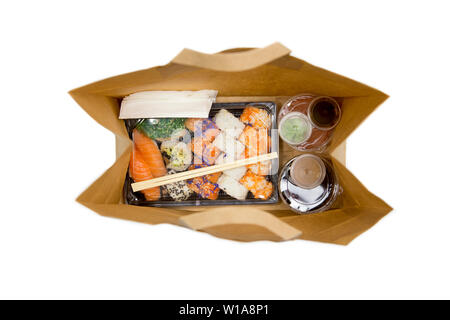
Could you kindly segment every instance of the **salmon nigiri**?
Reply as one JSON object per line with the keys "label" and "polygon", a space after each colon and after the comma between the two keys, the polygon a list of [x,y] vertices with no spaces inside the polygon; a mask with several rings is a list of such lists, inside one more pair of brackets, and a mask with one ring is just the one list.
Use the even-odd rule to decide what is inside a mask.
{"label": "salmon nigiri", "polygon": [[[132,154],[131,155],[129,169],[129,173],[135,182],[145,181],[153,178],[150,167],[144,160],[142,155],[137,148],[133,148]],[[140,191],[145,195],[146,200],[151,201],[159,200],[161,195],[159,187],[156,187],[147,189]]]}
{"label": "salmon nigiri", "polygon": [[145,135],[136,129],[133,132],[133,141],[135,145],[140,152],[144,161],[149,165],[153,177],[157,177],[166,176],[167,172],[163,159],[162,155],[155,141],[149,138]]}

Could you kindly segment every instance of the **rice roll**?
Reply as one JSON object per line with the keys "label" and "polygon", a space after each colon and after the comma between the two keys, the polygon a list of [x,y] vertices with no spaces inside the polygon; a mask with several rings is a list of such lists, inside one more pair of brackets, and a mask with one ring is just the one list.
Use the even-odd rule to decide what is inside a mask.
{"label": "rice roll", "polygon": [[251,192],[256,199],[266,200],[272,195],[273,191],[273,184],[265,179],[265,178],[259,175],[254,174],[252,171],[248,170],[244,177],[240,181],[243,185],[245,187]]}
{"label": "rice roll", "polygon": [[240,117],[240,120],[245,123],[251,125],[252,127],[259,128],[263,128],[268,129],[271,125],[271,121],[270,116],[268,112],[262,108],[255,107],[249,106],[250,107],[246,107]]}
{"label": "rice roll", "polygon": [[[269,152],[270,146],[270,141],[267,129],[260,129],[250,126],[246,126],[239,138],[239,141],[245,145],[245,158],[249,158],[265,154]],[[271,161],[266,161],[262,162],[259,162],[255,164],[246,166],[255,174],[264,176],[270,174],[271,165]]]}
{"label": "rice roll", "polygon": [[214,116],[214,121],[218,128],[222,130],[223,131],[228,131],[227,133],[235,138],[239,137],[239,136],[242,132],[243,131],[245,126],[241,121],[228,111],[224,109],[222,109]]}
{"label": "rice roll", "polygon": [[234,161],[242,157],[243,152],[245,151],[245,146],[231,135],[228,134],[228,130],[227,132],[222,131],[215,139],[213,142],[214,146],[226,154],[230,161]]}
{"label": "rice roll", "polygon": [[[239,181],[245,174],[247,170],[245,166],[244,166],[236,168],[223,171],[223,174],[228,176],[231,177],[237,181]],[[216,158],[215,164],[217,165],[225,163],[232,162],[233,160],[227,157],[225,153],[221,153],[217,159]]]}
{"label": "rice roll", "polygon": [[239,141],[248,148],[248,152],[250,157],[261,155],[265,154],[269,152],[271,143],[270,138],[268,134],[268,129],[260,129],[249,126],[246,126],[242,133],[239,137]]}
{"label": "rice roll", "polygon": [[190,118],[185,121],[185,125],[190,131],[194,133],[195,138],[201,137],[208,142],[212,142],[216,136],[220,133],[220,130],[213,121],[209,119],[194,118]]}
{"label": "rice roll", "polygon": [[197,164],[213,165],[216,159],[219,155],[221,153],[219,149],[211,143],[201,137],[195,137],[191,143],[191,147],[194,154],[194,163]]}
{"label": "rice roll", "polygon": [[[178,201],[183,201],[188,199],[193,193],[193,192],[188,186],[187,182],[185,181],[180,181],[174,183],[165,185],[163,189],[164,189],[173,200]],[[174,170],[170,170],[169,169],[168,174],[173,174],[177,172]]]}
{"label": "rice roll", "polygon": [[166,141],[161,144],[161,152],[166,163],[166,168],[178,171],[183,171],[188,168],[192,161],[192,154],[190,145],[183,142],[170,141]]}
{"label": "rice roll", "polygon": [[255,164],[249,165],[246,167],[255,174],[263,176],[266,176],[270,174],[271,168],[271,162],[269,161],[262,161],[264,162],[259,162]]}
{"label": "rice roll", "polygon": [[247,196],[248,192],[248,190],[241,184],[237,181],[231,177],[226,175],[223,175],[219,178],[218,182],[219,188],[232,197],[238,200],[245,200]]}

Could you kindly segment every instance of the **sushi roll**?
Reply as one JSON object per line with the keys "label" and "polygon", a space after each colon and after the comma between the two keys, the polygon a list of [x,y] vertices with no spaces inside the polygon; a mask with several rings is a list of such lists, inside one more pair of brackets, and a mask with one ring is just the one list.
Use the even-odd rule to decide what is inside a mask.
{"label": "sushi roll", "polygon": [[191,149],[195,156],[201,159],[202,159],[203,150],[208,142],[201,137],[194,137],[191,142]]}
{"label": "sushi roll", "polygon": [[[217,173],[208,174],[204,176],[200,176],[203,177],[207,180],[213,183],[217,183],[219,177],[221,176],[222,172],[215,172]],[[189,167],[189,170],[197,169],[206,167],[208,166],[203,164],[197,165],[198,164],[194,164]]]}
{"label": "sushi roll", "polygon": [[268,112],[262,108],[253,107],[249,106],[250,107],[246,107],[240,117],[240,120],[244,123],[251,125],[252,127],[259,128],[263,128],[268,129],[271,125],[271,121],[270,116]]}
{"label": "sushi roll", "polygon": [[[238,181],[244,176],[247,170],[245,166],[241,166],[243,167],[240,167],[223,171],[223,174],[228,176]],[[226,155],[227,154],[221,153],[215,162],[216,165],[226,163],[228,162],[232,162],[233,160],[230,161],[230,157],[229,159]]]}
{"label": "sushi roll", "polygon": [[201,137],[208,142],[212,142],[216,136],[220,133],[220,130],[213,121],[209,119],[194,118],[190,118],[185,121],[185,125],[190,131],[194,133],[194,137]]}
{"label": "sushi roll", "polygon": [[209,165],[213,165],[216,159],[219,155],[220,154],[220,150],[212,144],[208,143],[205,147],[202,154],[203,158],[202,159],[204,164]]}
{"label": "sushi roll", "polygon": [[270,149],[270,140],[267,129],[260,129],[250,126],[246,126],[242,133],[239,137],[239,141],[246,147],[246,156],[251,157],[261,155],[268,153]]}
{"label": "sushi roll", "polygon": [[178,171],[183,171],[187,169],[191,165],[192,161],[192,154],[191,149],[189,145],[183,142],[170,141],[166,141],[161,144],[161,152],[166,163],[166,168]]}
{"label": "sushi roll", "polygon": [[[271,168],[271,161],[263,161],[255,164],[247,165],[247,169],[248,168],[254,173],[258,175],[262,175],[265,176],[270,174]],[[250,148],[246,147],[244,154],[246,159],[260,155],[260,151],[261,152],[265,149],[259,148]],[[268,152],[263,152],[265,153],[261,153],[262,154],[266,153]]]}
{"label": "sushi roll", "polygon": [[[193,193],[193,192],[188,186],[187,182],[185,181],[181,181],[166,185],[163,188],[173,200],[178,201],[183,201],[188,199]],[[173,174],[177,172],[174,170],[170,170],[169,169],[168,174]]]}
{"label": "sushi roll", "polygon": [[270,174],[271,168],[271,162],[269,161],[265,161],[263,162],[259,162],[255,164],[249,165],[247,167],[250,171],[257,175],[264,176],[266,176]]}
{"label": "sushi roll", "polygon": [[218,198],[219,192],[220,190],[218,185],[209,181],[204,178],[200,177],[197,177],[193,179],[188,181],[188,187],[202,198],[211,200],[215,200]]}
{"label": "sushi roll", "polygon": [[222,175],[218,180],[218,184],[220,189],[221,189],[229,195],[234,198],[240,200],[245,200],[247,196],[248,192],[248,190],[241,184],[237,181],[231,177],[226,175]]}
{"label": "sushi roll", "polygon": [[213,165],[216,159],[220,155],[220,150],[212,144],[207,141],[201,137],[197,137],[192,140],[191,147],[194,154],[194,163],[197,164]]}
{"label": "sushi roll", "polygon": [[228,133],[228,135],[232,136],[235,138],[239,137],[239,136],[242,132],[245,126],[241,121],[228,111],[224,109],[222,109],[214,116],[214,121],[218,128]]}
{"label": "sushi roll", "polygon": [[272,195],[273,191],[273,186],[271,182],[267,181],[264,177],[254,174],[252,171],[248,170],[244,177],[239,182],[246,188],[251,192],[256,199],[266,200]]}
{"label": "sushi roll", "polygon": [[[222,173],[218,172],[219,173],[215,173],[206,175],[187,180],[188,187],[202,198],[206,199],[215,200],[218,198],[219,192],[220,190],[217,182]],[[203,163],[202,165],[192,165],[188,168],[191,170],[206,167]]]}
{"label": "sushi roll", "polygon": [[234,161],[242,157],[242,155],[245,150],[245,146],[231,135],[228,134],[228,130],[227,132],[222,131],[215,139],[212,144],[227,155],[229,161]]}
{"label": "sushi roll", "polygon": [[191,140],[191,135],[187,129],[178,129],[172,133],[169,140],[177,142],[182,142],[188,144],[190,144]]}
{"label": "sushi roll", "polygon": [[[243,132],[238,140],[246,146],[245,151],[245,158],[249,158],[268,153],[270,148],[270,141],[267,129],[260,129],[249,126],[246,126]],[[263,162],[259,162],[255,164],[246,166],[254,173],[260,175],[267,175],[270,173],[271,165],[271,161],[267,161]]]}

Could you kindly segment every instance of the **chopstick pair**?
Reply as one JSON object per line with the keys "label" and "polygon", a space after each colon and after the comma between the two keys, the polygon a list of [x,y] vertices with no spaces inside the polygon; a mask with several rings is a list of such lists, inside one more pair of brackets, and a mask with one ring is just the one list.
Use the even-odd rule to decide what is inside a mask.
{"label": "chopstick pair", "polygon": [[131,185],[132,189],[134,192],[169,184],[193,178],[223,171],[257,163],[259,162],[266,161],[278,158],[277,152],[270,153],[245,159],[239,160],[233,162],[210,166],[179,173],[151,179],[149,180],[133,183]]}

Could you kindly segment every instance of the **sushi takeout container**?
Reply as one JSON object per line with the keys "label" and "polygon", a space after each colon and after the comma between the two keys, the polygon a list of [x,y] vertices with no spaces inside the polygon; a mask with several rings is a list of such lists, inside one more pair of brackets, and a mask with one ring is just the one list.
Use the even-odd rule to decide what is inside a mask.
{"label": "sushi takeout container", "polygon": [[[272,183],[273,189],[272,194],[266,199],[259,199],[254,197],[249,191],[245,200],[237,200],[218,188],[218,198],[214,200],[206,199],[202,199],[198,194],[194,193],[187,199],[180,201],[175,201],[167,194],[163,194],[160,200],[154,201],[147,201],[141,192],[132,192],[131,184],[134,182],[128,173],[126,176],[123,191],[123,197],[126,204],[145,206],[170,207],[191,206],[207,206],[255,204],[273,204],[278,202],[278,159],[274,159],[270,161],[271,169],[266,179]],[[219,103],[213,103],[209,114],[209,118],[213,118],[219,110],[224,109],[238,118],[246,107],[252,107],[264,110],[269,114],[271,126],[267,132],[270,146],[268,152],[278,152],[278,136],[276,130],[276,124],[277,110],[275,102],[262,102],[241,102]],[[132,132],[143,119],[126,119],[125,123],[130,139],[133,139]],[[156,119],[144,119],[147,120],[158,120]]]}
{"label": "sushi takeout container", "polygon": [[[185,48],[168,64],[104,79],[73,90],[69,93],[87,113],[101,125],[116,135],[116,161],[78,197],[77,201],[101,215],[151,224],[168,223],[205,232],[220,238],[242,241],[268,240],[277,241],[303,239],[345,245],[370,228],[393,209],[367,189],[345,166],[345,142],[352,132],[389,96],[373,88],[310,64],[290,55],[290,50],[279,43],[257,49],[241,48],[228,50],[215,54],[205,54]],[[275,203],[236,205],[153,207],[128,204],[126,197],[127,172],[132,148],[132,142],[124,121],[119,119],[120,101],[129,94],[147,90],[200,90],[205,89],[219,90],[216,103],[251,102],[274,102],[278,109],[291,97],[304,92],[334,97],[341,103],[342,118],[334,133],[333,139],[326,151],[333,164],[342,189],[339,199],[330,210],[312,215],[297,215],[279,200]],[[279,169],[299,153],[280,140],[279,149]]]}

